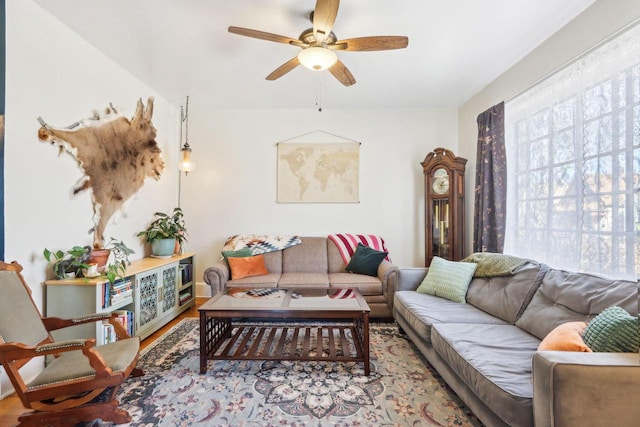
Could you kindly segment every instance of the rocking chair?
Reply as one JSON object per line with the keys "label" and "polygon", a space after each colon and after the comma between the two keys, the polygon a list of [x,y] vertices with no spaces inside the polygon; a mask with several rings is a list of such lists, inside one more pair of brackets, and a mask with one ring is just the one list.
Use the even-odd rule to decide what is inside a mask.
{"label": "rocking chair", "polygon": [[[120,386],[130,375],[137,376],[144,374],[135,366],[139,356],[139,337],[130,338],[123,327],[111,313],[97,313],[78,319],[42,318],[32,298],[30,290],[21,274],[22,266],[15,262],[8,264],[0,261],[0,361],[24,407],[34,410],[21,415],[18,419],[21,426],[53,426],[60,427],[73,426],[81,422],[89,422],[98,418],[118,424],[131,422],[131,417],[127,411],[119,408],[115,397]],[[114,326],[118,340],[109,344],[97,346],[95,339],[79,339],[56,342],[49,332],[64,327],[106,320]],[[48,355],[54,356],[49,364],[32,380],[22,378],[19,369],[31,360]]]}

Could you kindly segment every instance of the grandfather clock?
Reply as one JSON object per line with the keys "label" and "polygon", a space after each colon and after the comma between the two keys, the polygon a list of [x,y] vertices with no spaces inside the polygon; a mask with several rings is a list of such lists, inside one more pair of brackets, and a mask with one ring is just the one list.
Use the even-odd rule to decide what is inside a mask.
{"label": "grandfather clock", "polygon": [[436,148],[433,152],[429,153],[421,164],[423,168],[425,187],[425,265],[429,266],[433,257],[437,256],[449,260],[457,261],[463,258],[464,240],[464,173],[467,160],[456,156],[449,150],[442,148]]}

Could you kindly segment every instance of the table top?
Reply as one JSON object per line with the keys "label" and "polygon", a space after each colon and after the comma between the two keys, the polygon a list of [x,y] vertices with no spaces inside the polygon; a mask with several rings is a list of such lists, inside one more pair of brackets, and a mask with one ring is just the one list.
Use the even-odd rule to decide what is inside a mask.
{"label": "table top", "polygon": [[298,312],[321,311],[341,312],[354,311],[369,312],[370,308],[357,288],[341,289],[317,288],[310,287],[292,288],[233,288],[226,288],[208,301],[199,307],[199,311],[277,311]]}

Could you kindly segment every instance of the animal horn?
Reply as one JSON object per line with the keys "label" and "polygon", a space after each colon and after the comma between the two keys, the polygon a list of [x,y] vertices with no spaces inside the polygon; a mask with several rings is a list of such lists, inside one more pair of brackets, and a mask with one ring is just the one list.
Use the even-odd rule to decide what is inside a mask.
{"label": "animal horn", "polygon": [[150,121],[153,113],[153,106],[154,98],[149,96],[148,101],[146,108],[144,112],[144,119]]}
{"label": "animal horn", "polygon": [[137,106],[135,114],[133,120],[138,120],[142,118],[143,110],[143,104],[141,99],[140,98],[137,102]]}

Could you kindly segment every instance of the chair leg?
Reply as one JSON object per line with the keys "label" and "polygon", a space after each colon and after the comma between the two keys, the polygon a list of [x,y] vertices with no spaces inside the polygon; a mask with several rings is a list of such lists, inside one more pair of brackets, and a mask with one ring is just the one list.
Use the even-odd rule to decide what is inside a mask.
{"label": "chair leg", "polygon": [[118,401],[112,400],[107,402],[92,404],[88,404],[78,407],[64,410],[47,412],[41,411],[28,412],[21,415],[18,419],[19,423],[17,427],[47,427],[51,426],[60,427],[72,427],[81,422],[89,422],[99,418],[105,421],[113,422],[115,424],[125,424],[131,422],[131,416],[127,411],[118,407]]}

